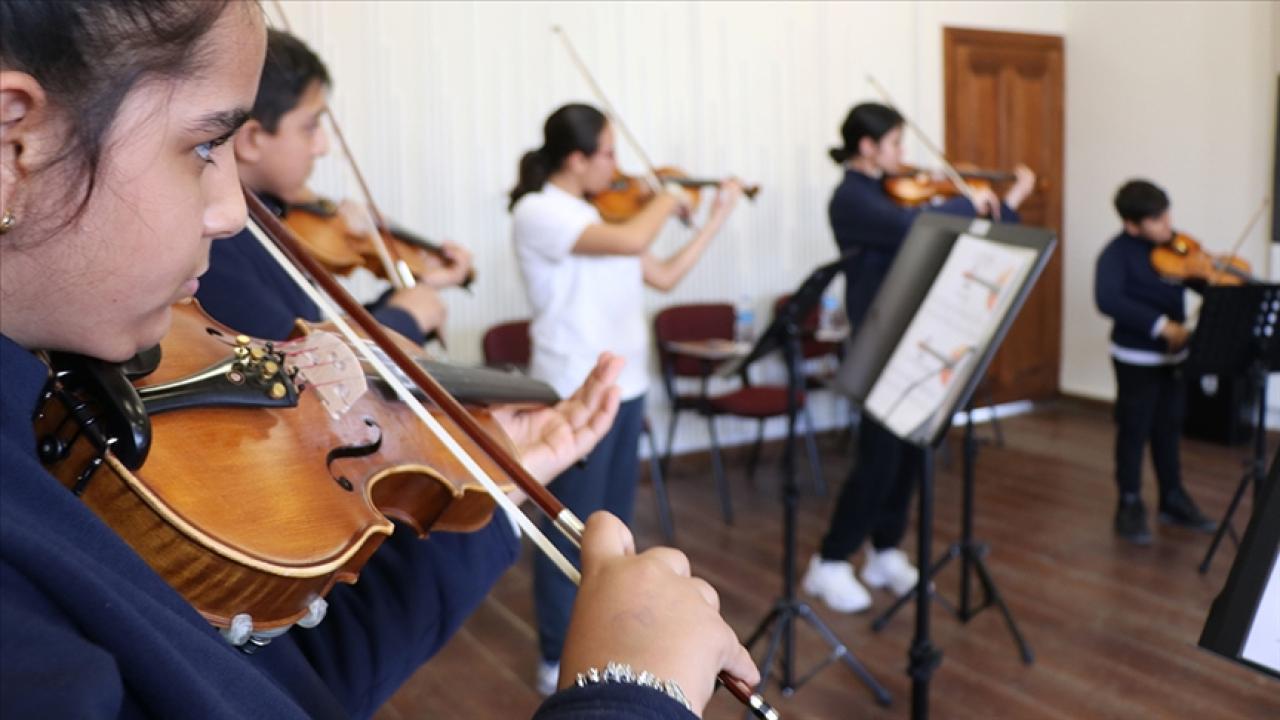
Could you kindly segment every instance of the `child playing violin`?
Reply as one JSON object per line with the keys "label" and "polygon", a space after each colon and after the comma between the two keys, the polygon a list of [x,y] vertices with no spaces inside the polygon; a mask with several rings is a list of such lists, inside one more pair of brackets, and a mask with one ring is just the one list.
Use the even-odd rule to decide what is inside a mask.
{"label": "child playing violin", "polygon": [[[268,52],[250,119],[232,141],[242,182],[261,197],[268,206],[285,220],[295,205],[313,202],[317,197],[306,185],[317,158],[326,154],[330,145],[322,123],[331,81],[325,63],[299,39],[282,31],[268,30]],[[317,319],[309,301],[284,277],[247,232],[213,247],[210,270],[197,297],[214,318],[257,337],[275,338],[288,333],[294,318]],[[420,344],[443,325],[447,310],[438,290],[460,284],[471,270],[471,256],[465,249],[447,242],[442,251],[454,261],[449,266],[436,262],[415,287],[397,290],[365,272],[363,283],[355,279],[346,283],[351,290],[374,288],[362,298],[379,321]],[[367,211],[349,202],[343,202],[344,213],[334,220],[355,231],[372,229]],[[284,296],[274,302],[258,294],[267,292]],[[263,311],[269,304],[282,312]]]}
{"label": "child playing violin", "polygon": [[[477,552],[502,555],[501,547],[465,549],[445,535],[426,542],[394,536],[370,559],[358,584],[333,590],[328,617],[316,628],[290,630],[251,656],[233,647],[89,508],[42,467],[31,422],[49,375],[43,352],[59,350],[117,363],[158,342],[168,331],[171,304],[194,294],[213,247],[241,230],[246,211],[229,139],[249,115],[267,45],[262,15],[255,3],[157,0],[69,0],[57,3],[0,3],[0,299],[0,468],[0,707],[14,717],[86,717],[329,718],[369,716],[461,621],[438,604],[444,578],[466,583]],[[604,513],[589,519],[583,543],[583,582],[563,655],[567,678],[614,661],[675,683],[659,689],[620,680],[564,689],[538,711],[541,718],[581,717],[596,711],[616,717],[687,718],[694,715],[671,695],[678,684],[695,714],[705,706],[721,668],[753,684],[759,675],[718,612],[714,590],[690,574],[685,556],[670,549],[636,554],[626,526]],[[271,517],[261,518],[262,532],[278,532]]]}
{"label": "child playing violin", "polygon": [[[852,613],[871,607],[871,596],[857,579],[848,558],[870,537],[872,545],[861,574],[864,582],[874,588],[887,587],[900,596],[912,590],[919,574],[898,546],[906,530],[909,505],[919,468],[917,451],[870,418],[863,417],[859,429],[857,462],[841,491],[819,551],[812,558],[802,584],[806,592],[818,596],[834,611]],[[846,311],[851,328],[856,332],[910,228],[922,209],[899,206],[884,188],[883,178],[901,169],[904,119],[894,108],[878,103],[863,103],[852,108],[841,128],[843,146],[829,151],[833,160],[844,168],[844,176],[829,202],[829,219],[840,253],[857,252],[845,263]],[[928,209],[964,216],[986,215],[1008,222],[1017,222],[1016,209],[1034,187],[1035,175],[1023,165],[1016,170],[1016,180],[1001,202],[988,187],[975,192],[972,199],[960,195]]]}
{"label": "child playing violin", "polygon": [[[559,390],[575,386],[589,372],[593,357],[606,350],[621,354],[627,361],[619,380],[623,401],[613,426],[583,467],[571,468],[554,480],[551,489],[566,506],[582,517],[603,508],[626,522],[631,518],[637,475],[638,439],[642,428],[648,364],[649,336],[643,312],[643,286],[670,291],[688,274],[732,211],[742,190],[736,180],[721,184],[707,221],[688,243],[668,259],[660,259],[648,250],[668,219],[682,208],[683,191],[661,192],[627,222],[607,224],[587,198],[608,188],[615,171],[614,132],[603,113],[589,105],[571,104],[557,109],[544,123],[544,146],[523,156],[509,205],[514,217],[513,238],[533,317],[531,374]],[[563,644],[576,589],[543,556],[535,559],[535,598],[542,662],[538,672],[538,687],[545,695],[553,691],[561,671]],[[564,553],[574,552],[557,536]]]}
{"label": "child playing violin", "polygon": [[1115,461],[1115,474],[1119,497],[1113,528],[1118,536],[1137,545],[1148,545],[1153,541],[1141,495],[1142,453],[1149,438],[1159,488],[1158,521],[1212,533],[1215,524],[1203,515],[1184,488],[1180,477],[1179,442],[1185,407],[1185,389],[1180,367],[1187,356],[1188,331],[1185,325],[1184,285],[1164,280],[1152,265],[1152,248],[1170,243],[1174,237],[1170,217],[1170,201],[1164,191],[1147,180],[1130,180],[1117,191],[1113,204],[1122,221],[1122,232],[1110,241],[1096,261],[1095,301],[1100,311],[1113,320],[1111,355],[1117,383]]}

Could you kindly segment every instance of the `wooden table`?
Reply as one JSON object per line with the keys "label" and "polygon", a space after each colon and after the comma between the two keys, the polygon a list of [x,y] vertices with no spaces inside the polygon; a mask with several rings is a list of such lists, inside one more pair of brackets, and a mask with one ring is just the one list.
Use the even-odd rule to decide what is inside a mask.
{"label": "wooden table", "polygon": [[748,343],[741,343],[725,339],[711,339],[688,341],[668,341],[664,343],[665,349],[672,353],[714,362],[721,362],[746,356],[750,351],[752,346]]}

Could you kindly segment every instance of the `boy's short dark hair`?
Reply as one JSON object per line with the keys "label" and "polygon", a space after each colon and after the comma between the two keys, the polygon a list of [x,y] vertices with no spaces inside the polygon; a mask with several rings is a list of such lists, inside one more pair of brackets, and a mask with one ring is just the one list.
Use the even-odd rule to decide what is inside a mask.
{"label": "boy's short dark hair", "polygon": [[306,91],[317,80],[327,88],[331,85],[330,75],[322,60],[297,37],[272,28],[268,34],[268,44],[265,62],[257,94],[251,114],[268,133],[275,133],[283,115],[294,109]]}
{"label": "boy's short dark hair", "polygon": [[1158,217],[1170,208],[1170,202],[1166,193],[1156,185],[1146,180],[1137,179],[1126,182],[1117,192],[1113,201],[1116,210],[1123,220],[1135,223]]}

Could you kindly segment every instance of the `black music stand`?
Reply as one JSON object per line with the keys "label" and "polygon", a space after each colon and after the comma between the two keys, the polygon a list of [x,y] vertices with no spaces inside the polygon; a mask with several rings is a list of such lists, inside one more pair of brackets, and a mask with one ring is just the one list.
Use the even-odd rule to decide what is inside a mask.
{"label": "black music stand", "polygon": [[[958,607],[947,604],[932,586],[927,590],[964,625],[982,611],[993,606],[998,608],[1018,648],[1022,660],[1027,666],[1034,663],[1034,653],[1019,629],[1008,606],[1001,595],[985,562],[990,547],[985,543],[975,540],[973,534],[975,471],[978,442],[974,434],[972,399],[964,411],[966,416],[962,445],[962,491],[961,538],[949,546],[945,553],[929,568],[926,579],[932,581],[949,562],[958,557],[961,564],[960,587],[960,602]],[[909,593],[900,597],[872,622],[872,630],[880,632],[898,611],[912,599],[913,595]],[[975,572],[984,592],[983,602],[975,607],[973,603],[972,577]]]}
{"label": "black music stand", "polygon": [[[1050,257],[1057,240],[1049,230],[941,215],[925,212],[915,221],[859,330],[852,339],[835,382],[867,416],[922,452],[918,521],[918,568],[931,568],[934,460],[955,412],[968,406],[996,351]],[[932,313],[940,304],[929,302],[936,283],[955,283],[949,257],[965,238],[1005,249],[1021,258],[1017,271],[992,280],[984,275],[993,268],[978,265],[963,273],[963,280],[977,286],[991,282],[995,309],[981,327],[985,328],[958,352],[959,348],[934,348],[921,341],[917,349],[909,342],[916,317]],[[909,654],[908,674],[912,679],[912,720],[928,719],[930,677],[941,662],[941,652],[930,642],[930,596],[928,576],[922,575],[914,590],[917,610],[915,632]],[[936,401],[921,404],[928,412],[923,418],[906,423],[894,417],[922,387],[940,381],[945,388]],[[938,365],[930,375],[917,377],[894,366],[896,358],[912,353],[936,358],[922,365]],[[892,375],[898,375],[896,399],[888,406],[877,399]]]}
{"label": "black music stand", "polygon": [[1255,484],[1255,507],[1260,499],[1266,468],[1266,406],[1268,374],[1280,370],[1280,324],[1280,285],[1253,284],[1233,287],[1209,287],[1204,289],[1199,325],[1192,339],[1187,367],[1197,372],[1233,376],[1247,373],[1257,389],[1253,454],[1198,569],[1201,574],[1207,573],[1215,553],[1224,536],[1229,533],[1238,545],[1239,541],[1232,525],[1232,518],[1249,485]]}
{"label": "black music stand", "polygon": [[[825,289],[842,268],[846,255],[837,260],[817,267],[782,307],[748,354],[717,369],[717,376],[728,377],[744,373],[751,364],[779,349],[783,352],[788,378],[788,429],[783,451],[783,498],[784,520],[783,593],[745,642],[749,650],[772,628],[761,671],[760,691],[765,688],[780,646],[781,677],[779,683],[783,696],[790,696],[823,668],[840,660],[868,687],[881,705],[889,705],[891,697],[832,630],[821,621],[810,606],[798,598],[796,591],[796,543],[798,488],[795,465],[797,416],[800,408],[799,397],[805,386],[802,349],[804,319],[819,302]],[[807,621],[831,648],[831,653],[819,664],[797,680],[795,670],[795,624],[797,619]]]}
{"label": "black music stand", "polygon": [[1200,647],[1280,679],[1280,650],[1274,643],[1275,634],[1268,636],[1265,624],[1280,615],[1280,595],[1275,592],[1280,583],[1280,449],[1272,459],[1270,472],[1258,482],[1261,494],[1225,584],[1213,603],[1198,643]]}

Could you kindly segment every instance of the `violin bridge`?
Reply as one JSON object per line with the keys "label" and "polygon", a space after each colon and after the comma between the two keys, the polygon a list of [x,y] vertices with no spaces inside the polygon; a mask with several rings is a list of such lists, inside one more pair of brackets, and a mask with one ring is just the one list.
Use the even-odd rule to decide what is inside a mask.
{"label": "violin bridge", "polygon": [[318,331],[277,346],[286,353],[288,367],[297,373],[298,377],[313,389],[330,415],[336,419],[349,410],[367,390],[367,380],[362,366],[351,347],[339,336],[331,332]]}

